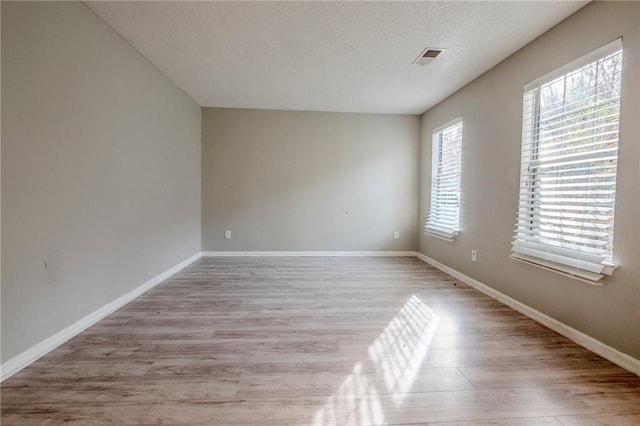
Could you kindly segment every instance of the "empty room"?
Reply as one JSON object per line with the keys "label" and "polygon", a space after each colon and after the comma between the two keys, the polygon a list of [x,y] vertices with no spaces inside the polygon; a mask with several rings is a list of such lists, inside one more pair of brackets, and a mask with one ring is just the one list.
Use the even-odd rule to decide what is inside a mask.
{"label": "empty room", "polygon": [[640,426],[640,2],[628,1],[227,1],[1,1],[0,424],[5,425],[109,424],[230,425],[489,425]]}

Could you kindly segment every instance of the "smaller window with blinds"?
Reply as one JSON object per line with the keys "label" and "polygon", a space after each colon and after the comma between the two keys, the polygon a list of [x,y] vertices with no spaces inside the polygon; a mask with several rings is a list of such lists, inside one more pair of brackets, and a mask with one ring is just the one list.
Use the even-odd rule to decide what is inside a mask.
{"label": "smaller window with blinds", "polygon": [[432,148],[432,171],[430,208],[425,226],[425,232],[448,240],[454,239],[459,233],[461,177],[461,160],[463,124],[462,118],[459,118],[433,131]]}
{"label": "smaller window with blinds", "polygon": [[605,276],[613,273],[613,238],[622,71],[622,41],[619,39],[564,67],[551,74],[525,86],[523,109],[523,136],[522,141],[520,191],[515,233],[511,257],[590,282],[596,282]]}

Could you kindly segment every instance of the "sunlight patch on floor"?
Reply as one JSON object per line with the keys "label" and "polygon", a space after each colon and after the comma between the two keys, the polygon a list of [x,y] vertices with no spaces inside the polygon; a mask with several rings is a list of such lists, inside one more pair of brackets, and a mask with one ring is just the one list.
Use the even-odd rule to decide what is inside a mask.
{"label": "sunlight patch on floor", "polygon": [[312,422],[314,426],[353,425],[369,424],[380,425],[385,423],[385,415],[379,395],[390,395],[395,406],[399,406],[414,382],[420,366],[426,355],[439,321],[438,316],[414,294],[368,348],[369,359],[364,363],[358,362],[336,391],[316,413]]}
{"label": "sunlight patch on floor", "polygon": [[425,356],[438,324],[439,320],[436,314],[421,301],[417,296],[413,295],[376,340],[369,349],[369,355],[377,371],[382,374],[386,388],[385,393],[391,394],[396,405],[402,402],[405,395],[410,389],[419,371],[420,366]]}

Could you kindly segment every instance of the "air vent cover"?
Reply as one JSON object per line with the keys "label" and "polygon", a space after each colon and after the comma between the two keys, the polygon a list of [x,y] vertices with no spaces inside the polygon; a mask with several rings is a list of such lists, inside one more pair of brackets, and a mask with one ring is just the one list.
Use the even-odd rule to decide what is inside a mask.
{"label": "air vent cover", "polygon": [[425,48],[421,53],[413,62],[412,64],[423,65],[427,65],[433,61],[436,57],[442,53],[446,49],[436,48]]}

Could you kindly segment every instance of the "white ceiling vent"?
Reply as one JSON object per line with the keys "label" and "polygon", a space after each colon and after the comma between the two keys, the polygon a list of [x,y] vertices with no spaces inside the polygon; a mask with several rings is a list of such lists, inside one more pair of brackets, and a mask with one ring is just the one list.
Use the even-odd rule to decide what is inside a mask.
{"label": "white ceiling vent", "polygon": [[411,64],[423,65],[427,65],[431,63],[436,57],[447,49],[435,48],[425,48],[421,53]]}

